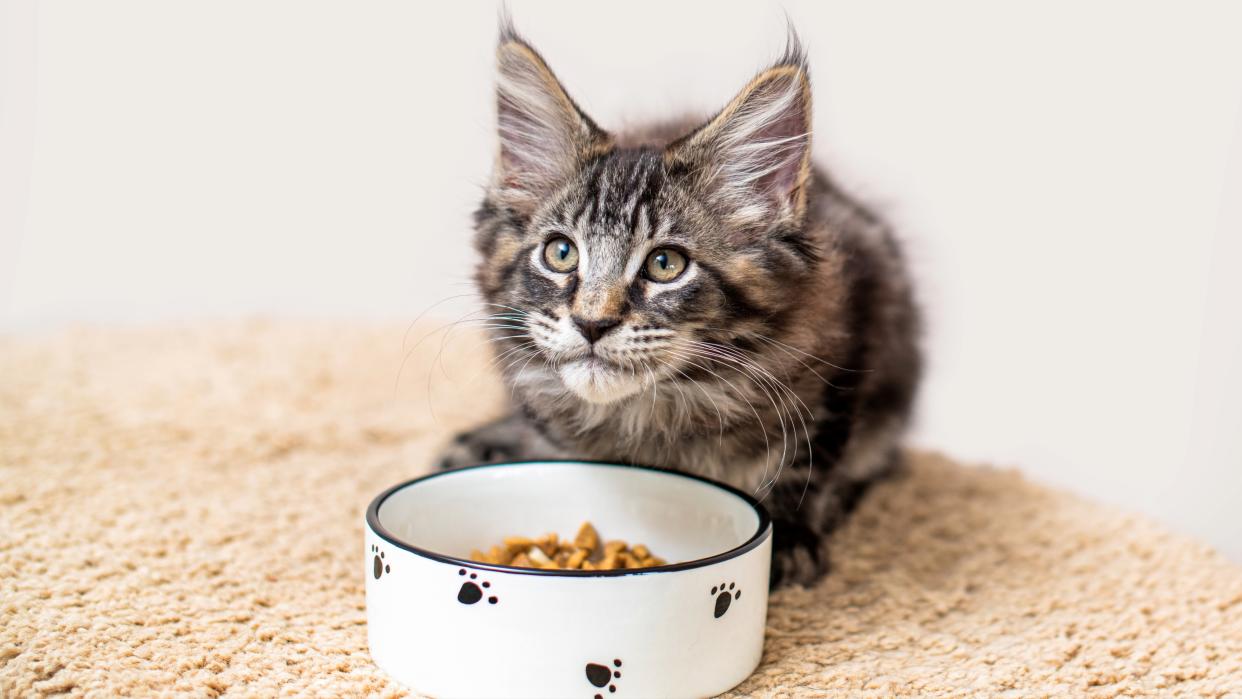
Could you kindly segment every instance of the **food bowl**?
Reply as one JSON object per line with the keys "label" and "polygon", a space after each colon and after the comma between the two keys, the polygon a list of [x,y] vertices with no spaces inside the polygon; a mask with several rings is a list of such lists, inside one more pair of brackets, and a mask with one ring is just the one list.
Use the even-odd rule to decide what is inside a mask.
{"label": "food bowl", "polygon": [[[543,461],[479,466],[437,473],[395,486],[378,496],[366,511],[365,564],[368,632],[371,654],[378,666],[399,682],[434,697],[560,697],[612,699],[631,697],[704,697],[727,691],[749,676],[760,661],[765,631],[772,530],[769,516],[758,502],[738,490],[706,479],[660,469],[585,462]],[[470,550],[485,549],[509,536],[554,532],[571,536],[588,519],[605,538],[645,544],[670,564],[651,568],[608,571],[531,569],[471,562]]]}

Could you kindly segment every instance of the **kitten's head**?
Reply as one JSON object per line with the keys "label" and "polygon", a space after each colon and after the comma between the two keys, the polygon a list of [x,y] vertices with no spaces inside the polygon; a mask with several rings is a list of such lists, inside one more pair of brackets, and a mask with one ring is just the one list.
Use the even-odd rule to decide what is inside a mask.
{"label": "kitten's head", "polygon": [[482,293],[500,320],[516,369],[537,374],[546,386],[553,379],[578,398],[597,405],[620,401],[658,383],[684,377],[711,349],[762,329],[799,300],[799,289],[816,261],[816,244],[803,230],[809,167],[810,93],[804,58],[795,40],[783,60],[756,76],[720,113],[701,126],[673,139],[627,145],[595,124],[571,98],[536,51],[510,31],[504,31],[497,51],[499,151],[489,191],[478,213],[478,247],[483,257],[476,276]]}

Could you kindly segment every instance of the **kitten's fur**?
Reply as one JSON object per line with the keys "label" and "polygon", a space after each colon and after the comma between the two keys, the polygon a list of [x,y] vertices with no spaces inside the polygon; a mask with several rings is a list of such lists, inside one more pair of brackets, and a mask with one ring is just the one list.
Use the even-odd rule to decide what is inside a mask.
{"label": "kitten's fur", "polygon": [[[622,136],[604,132],[574,104],[537,52],[506,26],[497,51],[499,150],[492,182],[476,215],[477,285],[488,305],[490,332],[517,404],[512,415],[458,436],[443,457],[443,467],[512,459],[579,458],[669,466],[723,480],[760,496],[775,518],[773,583],[811,583],[826,570],[825,537],[842,519],[870,481],[893,467],[919,378],[918,317],[900,250],[887,227],[810,165],[811,96],[805,57],[795,38],[783,59],[754,78],[723,111],[702,126],[673,123]],[[661,284],[643,275],[645,256],[662,245],[682,251],[690,262],[676,281]],[[580,253],[578,269],[556,273],[542,259],[544,245],[555,234],[571,238]],[[571,318],[618,324],[591,345]]]}

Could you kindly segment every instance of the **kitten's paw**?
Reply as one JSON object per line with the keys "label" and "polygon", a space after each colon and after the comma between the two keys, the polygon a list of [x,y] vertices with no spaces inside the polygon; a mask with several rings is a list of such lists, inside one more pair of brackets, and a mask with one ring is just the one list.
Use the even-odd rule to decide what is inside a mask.
{"label": "kitten's paw", "polygon": [[793,585],[812,586],[828,571],[828,556],[819,542],[799,542],[788,546],[775,545],[773,550],[770,583],[772,589]]}
{"label": "kitten's paw", "polygon": [[491,430],[477,430],[460,434],[443,451],[437,464],[439,469],[444,470],[466,466],[502,462],[519,458],[520,444],[518,440],[507,439]]}
{"label": "kitten's paw", "polygon": [[815,558],[812,551],[808,548],[799,546],[792,548],[773,552],[770,585],[772,589],[792,585],[810,586],[815,583],[826,571]]}

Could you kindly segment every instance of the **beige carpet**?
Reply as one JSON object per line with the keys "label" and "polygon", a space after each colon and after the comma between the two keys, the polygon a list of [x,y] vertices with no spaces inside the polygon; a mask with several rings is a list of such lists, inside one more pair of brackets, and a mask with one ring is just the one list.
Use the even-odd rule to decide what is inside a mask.
{"label": "beige carpet", "polygon": [[[446,432],[492,413],[502,397],[469,334],[456,334],[442,354],[439,334],[415,349],[401,371],[404,328],[252,322],[155,330],[89,331],[0,339],[0,697],[67,693],[109,696],[184,693],[199,695],[399,695],[404,693],[370,664],[365,639],[361,529],[363,508],[379,489],[419,473]],[[964,467],[936,455],[918,455],[909,474],[874,491],[837,541],[835,573],[816,589],[785,591],[773,596],[765,662],[736,694],[766,696],[1242,696],[1242,570],[1207,549],[1142,520],[1030,484],[1011,471]]]}

